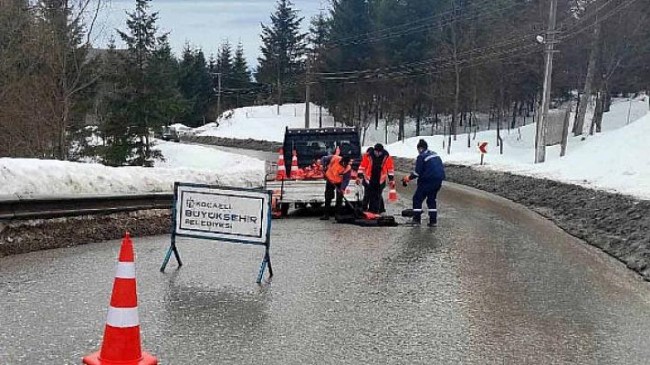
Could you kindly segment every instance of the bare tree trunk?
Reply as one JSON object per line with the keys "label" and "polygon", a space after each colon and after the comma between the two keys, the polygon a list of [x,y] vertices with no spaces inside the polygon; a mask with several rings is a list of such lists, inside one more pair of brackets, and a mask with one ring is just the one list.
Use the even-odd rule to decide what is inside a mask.
{"label": "bare tree trunk", "polygon": [[375,104],[375,130],[377,130],[379,125],[379,101],[377,97],[377,100]]}
{"label": "bare tree trunk", "polygon": [[570,115],[572,110],[572,106],[570,102],[569,105],[565,115],[562,133],[561,150],[560,156],[562,157],[565,156],[568,142],[569,126],[570,119]]}
{"label": "bare tree trunk", "polygon": [[460,85],[460,69],[458,63],[456,62],[454,67],[455,71],[455,88],[454,107],[452,116],[451,131],[453,135],[454,140],[456,140],[457,130],[457,117],[459,110]]}
{"label": "bare tree trunk", "polygon": [[470,148],[471,146],[471,134],[472,124],[472,120],[473,116],[471,111],[470,113],[469,122],[469,128],[467,134],[467,148]]}
{"label": "bare tree trunk", "polygon": [[403,105],[400,110],[400,115],[398,131],[398,140],[400,141],[404,140],[405,136],[405,111]]}
{"label": "bare tree trunk", "polygon": [[416,136],[420,136],[421,118],[421,114],[422,104],[420,103],[419,102],[417,106],[416,117]]}
{"label": "bare tree trunk", "polygon": [[595,76],[597,59],[599,53],[600,37],[600,23],[597,23],[594,30],[592,45],[588,65],[586,78],[583,93],[580,99],[576,121],[573,131],[575,136],[582,135],[583,133],[585,119],[588,103],[592,92],[594,77]]}
{"label": "bare tree trunk", "polygon": [[491,129],[491,125],[493,118],[493,109],[491,106],[488,116],[488,121],[487,130],[489,130]]}
{"label": "bare tree trunk", "polygon": [[69,121],[69,117],[70,103],[69,98],[65,97],[63,101],[63,108],[61,118],[61,123],[59,133],[59,139],[58,143],[59,147],[58,156],[59,154],[59,159],[63,160],[67,160],[68,153],[67,148],[67,128]]}
{"label": "bare tree trunk", "polygon": [[595,113],[590,126],[590,130],[589,134],[593,136],[595,128],[600,134],[602,127],[602,122],[604,106],[603,93],[599,92],[597,96],[596,103]]}
{"label": "bare tree trunk", "polygon": [[388,118],[385,118],[384,121],[384,130],[385,140],[385,144],[388,144]]}
{"label": "bare tree trunk", "polygon": [[[452,19],[451,30],[451,36],[452,56],[454,63],[455,85],[455,91],[453,111],[451,124],[450,129],[450,138],[452,134],[455,141],[456,140],[457,130],[457,119],[459,111],[460,82],[460,67],[458,57],[458,42],[456,29],[457,23],[454,18]],[[456,8],[456,4],[454,0],[452,0],[451,4],[455,14]],[[450,144],[447,149],[450,150]]]}
{"label": "bare tree trunk", "polygon": [[497,140],[496,141],[496,145],[498,146],[500,145],[501,135],[500,137],[501,127],[501,118],[502,114],[501,110],[499,110],[496,123],[496,136]]}

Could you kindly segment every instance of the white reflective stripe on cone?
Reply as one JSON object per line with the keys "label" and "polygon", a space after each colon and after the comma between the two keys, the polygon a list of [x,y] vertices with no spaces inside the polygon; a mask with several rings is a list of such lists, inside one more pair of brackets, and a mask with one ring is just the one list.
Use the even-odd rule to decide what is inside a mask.
{"label": "white reflective stripe on cone", "polygon": [[113,327],[120,328],[126,328],[139,326],[139,320],[138,311],[137,307],[133,308],[115,308],[117,307],[109,307],[107,319],[106,324]]}
{"label": "white reflective stripe on cone", "polygon": [[135,264],[132,262],[118,262],[118,264],[115,277],[117,278],[128,279],[135,279]]}

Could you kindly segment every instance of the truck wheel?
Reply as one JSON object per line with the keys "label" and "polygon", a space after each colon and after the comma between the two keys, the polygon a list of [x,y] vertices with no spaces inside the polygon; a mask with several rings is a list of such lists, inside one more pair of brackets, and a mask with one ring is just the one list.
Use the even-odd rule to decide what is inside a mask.
{"label": "truck wheel", "polygon": [[324,204],[317,202],[315,203],[311,203],[311,207],[317,209],[318,209]]}
{"label": "truck wheel", "polygon": [[296,203],[295,205],[296,209],[305,209],[307,208],[307,204],[305,203]]}
{"label": "truck wheel", "polygon": [[289,211],[290,205],[289,203],[282,203],[280,207],[281,209],[281,213],[283,217],[285,217],[287,216]]}

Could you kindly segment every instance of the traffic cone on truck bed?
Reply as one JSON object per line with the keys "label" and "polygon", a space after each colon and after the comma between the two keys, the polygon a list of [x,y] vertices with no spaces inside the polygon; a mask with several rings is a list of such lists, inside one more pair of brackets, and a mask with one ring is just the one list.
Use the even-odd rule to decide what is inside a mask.
{"label": "traffic cone on truck bed", "polygon": [[291,179],[298,179],[301,177],[300,175],[298,163],[297,152],[296,150],[293,150],[293,154],[292,161],[290,176]]}
{"label": "traffic cone on truck bed", "polygon": [[278,162],[278,168],[276,176],[276,180],[284,180],[287,178],[286,169],[284,158],[284,152],[282,148],[281,147],[279,151]]}
{"label": "traffic cone on truck bed", "polygon": [[137,303],[137,298],[133,244],[127,231],[123,240],[119,255],[119,259],[106,322],[103,340],[100,351],[87,356],[83,358],[83,363],[89,365],[154,365],[158,364],[157,358],[141,350],[140,330]]}

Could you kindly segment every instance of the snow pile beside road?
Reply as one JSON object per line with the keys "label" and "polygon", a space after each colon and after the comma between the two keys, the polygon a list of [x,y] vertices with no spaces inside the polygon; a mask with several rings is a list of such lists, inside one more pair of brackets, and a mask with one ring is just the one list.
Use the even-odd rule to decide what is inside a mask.
{"label": "snow pile beside road", "polygon": [[157,163],[155,168],[131,167],[109,167],[98,164],[69,162],[50,160],[0,158],[0,196],[10,195],[23,197],[38,196],[54,196],[84,194],[134,194],[156,192],[171,192],[175,181],[247,187],[260,186],[263,181],[264,165],[263,161],[204,147],[161,142],[157,146],[163,153],[167,161]]}
{"label": "snow pile beside road", "polygon": [[[555,180],[589,187],[631,195],[643,199],[650,199],[650,162],[647,138],[650,134],[650,116],[647,102],[643,99],[630,102],[618,102],[612,105],[612,110],[604,115],[603,133],[585,138],[579,137],[570,137],[565,157],[560,158],[560,146],[547,147],[547,162],[542,164],[534,164],[534,155],[535,125],[524,126],[519,130],[501,131],[504,144],[504,154],[500,156],[496,141],[496,131],[478,132],[476,139],[471,141],[471,147],[467,149],[467,135],[459,135],[456,141],[452,141],[452,151],[449,155],[443,147],[444,136],[424,137],[431,149],[438,152],[447,164],[467,165],[481,168]],[[413,158],[417,155],[416,146],[420,136],[386,146],[388,150],[394,156]],[[476,143],[484,141],[489,142],[489,153],[485,157],[485,166],[479,166],[480,158]],[[627,124],[628,113],[633,119],[636,115],[640,119]]]}
{"label": "snow pile beside road", "polygon": [[[224,113],[224,117],[219,120],[219,124],[213,123],[195,129],[191,132],[198,136],[214,136],[223,138],[248,139],[283,142],[286,127],[293,128],[305,128],[305,104],[285,104],[280,107],[280,114],[277,113],[277,105],[270,105],[239,108]],[[317,127],[319,123],[319,109],[317,105],[310,103],[310,127]],[[333,127],[333,118],[328,115],[325,109],[323,109],[323,127]]]}

